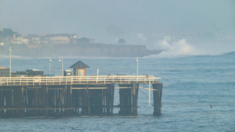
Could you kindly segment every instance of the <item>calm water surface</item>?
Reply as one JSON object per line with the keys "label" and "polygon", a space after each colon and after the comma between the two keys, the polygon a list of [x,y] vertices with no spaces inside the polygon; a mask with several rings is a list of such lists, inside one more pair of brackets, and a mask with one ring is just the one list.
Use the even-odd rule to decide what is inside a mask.
{"label": "calm water surface", "polygon": [[[235,131],[235,55],[221,55],[219,56],[195,56],[175,58],[167,58],[163,59],[157,58],[139,58],[139,74],[152,74],[155,76],[160,77],[164,85],[162,100],[162,116],[156,117],[152,116],[153,110],[153,106],[148,106],[148,91],[146,90],[140,89],[138,103],[138,117],[126,116],[106,116],[102,117],[96,116],[69,117],[57,118],[20,118],[0,119],[0,131],[85,131],[169,131]],[[81,60],[92,68],[87,70],[87,75],[96,75],[96,67],[99,67],[100,73],[104,75],[111,74],[129,74],[131,75],[136,74],[136,67],[135,58],[121,59],[117,59],[64,59],[64,69],[69,69],[69,67],[77,61]],[[28,69],[29,67],[42,70],[46,73],[49,73],[48,59],[12,59],[12,71],[20,71]],[[59,63],[57,58],[52,59],[52,73],[59,75],[61,74],[61,63]],[[3,66],[9,67],[9,61],[6,59],[0,59],[0,65]],[[118,91],[116,88],[115,95],[114,105],[119,104]],[[114,109],[114,113],[118,113],[118,109]]]}

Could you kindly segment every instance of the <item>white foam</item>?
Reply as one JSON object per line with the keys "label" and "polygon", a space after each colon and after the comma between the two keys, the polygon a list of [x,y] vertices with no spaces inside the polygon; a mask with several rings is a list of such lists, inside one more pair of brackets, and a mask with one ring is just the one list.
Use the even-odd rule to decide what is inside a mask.
{"label": "white foam", "polygon": [[163,40],[163,41],[156,42],[154,46],[151,48],[165,50],[160,53],[161,54],[146,56],[147,57],[166,58],[179,57],[193,55],[202,55],[209,54],[205,51],[207,50],[200,49],[191,44],[187,43],[188,42],[184,39],[181,40],[177,42],[168,43],[168,42]]}

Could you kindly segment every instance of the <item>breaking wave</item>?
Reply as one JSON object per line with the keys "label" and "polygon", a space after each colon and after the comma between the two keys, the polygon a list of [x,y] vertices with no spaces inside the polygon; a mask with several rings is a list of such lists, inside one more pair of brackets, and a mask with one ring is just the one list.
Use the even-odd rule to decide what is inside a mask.
{"label": "breaking wave", "polygon": [[183,39],[177,42],[168,43],[167,41],[160,41],[156,43],[155,44],[152,48],[156,49],[160,49],[163,50],[160,54],[148,56],[145,57],[151,57],[164,58],[179,57],[193,55],[202,55],[206,53],[201,50],[197,49],[196,47],[192,45],[187,43],[185,39]]}

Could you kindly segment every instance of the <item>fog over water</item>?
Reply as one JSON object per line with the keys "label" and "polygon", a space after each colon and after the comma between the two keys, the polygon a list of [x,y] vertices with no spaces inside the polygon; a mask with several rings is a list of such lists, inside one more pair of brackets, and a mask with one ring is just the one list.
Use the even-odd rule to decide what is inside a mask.
{"label": "fog over water", "polygon": [[[218,54],[235,51],[234,40],[235,42],[235,2],[232,0],[205,0],[207,1],[199,0],[188,1],[186,0],[163,0],[165,1],[157,0],[131,0],[127,1],[123,0],[98,0],[70,0],[66,1],[58,0],[32,0],[34,1],[28,0],[0,0],[0,30],[4,28],[10,28],[15,31],[26,35],[31,34],[67,33],[73,33],[78,34],[78,37],[86,37],[95,39],[95,42],[104,43],[117,43],[118,39],[123,38],[125,39],[127,44],[144,44],[150,49],[154,48],[155,49],[163,48],[167,49],[169,54],[182,55],[213,54]],[[171,42],[164,42],[164,36],[171,36]]]}
{"label": "fog over water", "polygon": [[[138,116],[118,116],[119,107],[114,109],[114,116],[96,116],[62,117],[57,118],[51,117],[46,117],[0,118],[0,131],[78,131],[137,131],[164,131],[194,132],[205,131],[211,132],[218,131],[235,131],[235,104],[234,100],[235,90],[235,76],[235,0],[116,0],[0,0],[0,32],[4,28],[9,28],[16,32],[23,35],[34,34],[59,34],[57,33],[77,34],[79,39],[82,37],[95,40],[94,47],[100,47],[95,43],[110,44],[116,44],[119,48],[118,40],[122,39],[126,41],[125,45],[131,44],[136,45],[145,45],[149,50],[165,50],[159,54],[141,57],[140,56],[138,64],[138,75],[146,75],[150,74],[161,78],[160,80],[163,84],[162,107],[162,116],[152,116],[153,112],[153,96],[151,92],[151,105],[148,107],[148,95],[149,91],[144,89],[139,89],[138,98]],[[78,51],[82,52],[82,48],[77,48],[78,43],[66,43],[69,45],[62,44],[60,52],[52,57],[52,61],[49,64],[49,55],[42,56],[43,50],[51,52],[48,47],[52,47],[51,50],[57,50],[58,45],[39,43],[46,47],[40,49],[37,47],[24,57],[15,54],[18,52],[25,51],[25,47],[30,46],[25,44],[14,46],[12,42],[2,46],[0,41],[0,66],[10,68],[9,59],[8,46],[12,46],[11,72],[24,71],[29,68],[42,70],[46,74],[51,73],[57,75],[61,75],[62,68],[73,70],[69,67],[80,59],[89,66],[86,72],[88,76],[93,76],[97,75],[97,66],[99,69],[99,75],[137,75],[137,67],[135,58],[131,57],[115,57],[103,56],[83,57],[80,55],[74,56]],[[118,105],[120,101],[119,90],[116,88],[114,96],[114,105]],[[67,56],[63,55],[63,63],[58,62],[59,56],[63,50],[73,55]],[[120,45],[120,52],[114,48],[118,54],[124,54]],[[132,51],[135,48],[129,48],[126,52]],[[76,48],[67,48],[74,44]],[[34,55],[39,56],[38,58],[30,58]],[[82,43],[81,47],[90,43]],[[86,46],[88,51],[93,48]],[[139,87],[149,87],[143,84]],[[145,47],[143,46],[128,46],[131,47]],[[98,51],[94,50],[90,53],[95,53]],[[0,92],[2,98],[4,93]],[[107,45],[103,47],[108,49]],[[223,53],[234,52],[229,54]]]}

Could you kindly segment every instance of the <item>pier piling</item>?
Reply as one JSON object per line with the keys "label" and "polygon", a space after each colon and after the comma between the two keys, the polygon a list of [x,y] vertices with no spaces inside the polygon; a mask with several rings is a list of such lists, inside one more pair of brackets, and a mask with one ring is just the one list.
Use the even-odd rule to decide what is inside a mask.
{"label": "pier piling", "polygon": [[162,85],[163,87],[162,83],[157,83],[159,84],[152,84],[154,91],[153,90],[154,104],[154,110],[153,115],[161,115],[161,109],[162,105],[161,101],[162,97]]}
{"label": "pier piling", "polygon": [[139,86],[136,82],[132,82],[132,84],[125,85],[121,84],[119,84],[120,89],[119,90],[120,106],[119,104],[120,108],[119,114],[122,115],[132,115],[137,116],[137,104],[138,90]]}
{"label": "pier piling", "polygon": [[37,116],[59,116],[82,115],[113,115],[114,103],[114,98],[115,86],[118,85],[119,93],[119,105],[115,106],[120,108],[118,114],[123,115],[128,115],[137,116],[138,112],[138,98],[139,84],[147,84],[151,81],[153,87],[154,109],[153,115],[161,115],[161,109],[162,87],[162,83],[157,80],[153,77],[149,76],[138,76],[138,80],[136,76],[103,76],[99,77],[89,76],[80,77],[76,76],[70,77],[8,77],[0,78],[0,118],[10,117]]}

